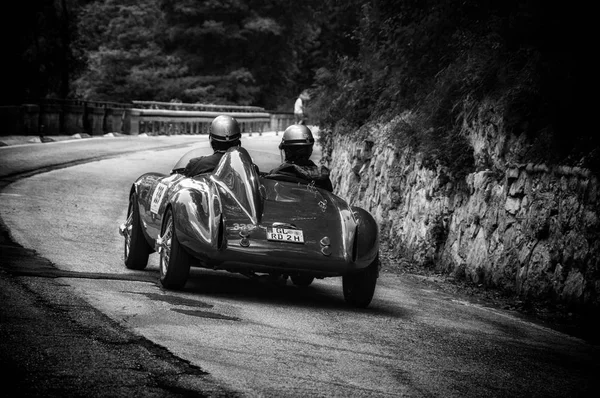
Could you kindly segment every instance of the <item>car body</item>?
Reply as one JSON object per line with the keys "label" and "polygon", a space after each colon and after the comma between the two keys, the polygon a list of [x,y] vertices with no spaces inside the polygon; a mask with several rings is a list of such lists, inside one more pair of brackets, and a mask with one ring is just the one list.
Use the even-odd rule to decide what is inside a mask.
{"label": "car body", "polygon": [[372,299],[379,271],[379,240],[377,223],[365,209],[350,206],[343,199],[306,181],[298,180],[289,175],[268,175],[259,173],[250,156],[244,148],[236,147],[226,151],[214,172],[191,177],[176,173],[172,174],[148,173],[139,177],[131,187],[127,220],[119,229],[125,238],[124,263],[129,269],[142,269],[146,267],[149,254],[154,251],[160,252],[160,282],[167,289],[180,289],[185,285],[191,266],[230,271],[250,276],[267,275],[289,277],[297,286],[308,286],[315,278],[342,277],[344,297],[348,303],[358,307],[367,307]]}

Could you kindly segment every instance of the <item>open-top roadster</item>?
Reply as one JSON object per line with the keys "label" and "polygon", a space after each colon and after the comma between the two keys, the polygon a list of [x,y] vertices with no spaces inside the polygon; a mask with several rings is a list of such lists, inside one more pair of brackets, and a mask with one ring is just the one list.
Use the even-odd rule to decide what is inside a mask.
{"label": "open-top roadster", "polygon": [[240,273],[248,276],[267,275],[290,277],[295,286],[308,286],[315,278],[342,277],[344,298],[350,305],[366,308],[372,300],[379,272],[379,248],[378,227],[372,216],[364,209],[349,206],[346,202],[330,192],[317,188],[311,183],[286,174],[264,175],[258,173],[246,149],[237,147],[228,150],[213,173],[199,175],[192,178],[177,173],[169,175],[150,173],[140,176],[131,187],[126,222],[118,228],[125,239],[124,262],[128,269],[144,269],[147,265],[149,254],[156,250],[160,255],[160,282],[167,289],[181,289],[188,279],[190,266],[194,266]]}

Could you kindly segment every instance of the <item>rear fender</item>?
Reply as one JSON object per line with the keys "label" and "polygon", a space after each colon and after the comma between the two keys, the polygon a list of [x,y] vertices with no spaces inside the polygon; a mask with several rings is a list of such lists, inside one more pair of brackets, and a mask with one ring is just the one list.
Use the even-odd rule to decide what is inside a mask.
{"label": "rear fender", "polygon": [[353,213],[357,221],[357,232],[354,243],[354,251],[356,254],[356,259],[355,261],[359,268],[364,268],[373,262],[377,256],[379,249],[379,229],[377,223],[370,213],[363,209],[358,207],[352,207]]}
{"label": "rear fender", "polygon": [[169,204],[173,212],[174,226],[180,243],[193,253],[201,257],[224,248],[223,217],[221,201],[216,188],[210,180],[201,181],[195,181],[194,186],[180,189],[172,197]]}

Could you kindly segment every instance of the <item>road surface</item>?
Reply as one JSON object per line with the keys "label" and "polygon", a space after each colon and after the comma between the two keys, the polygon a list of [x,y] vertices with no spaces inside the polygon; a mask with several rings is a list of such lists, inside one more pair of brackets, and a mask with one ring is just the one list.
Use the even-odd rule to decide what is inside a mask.
{"label": "road surface", "polygon": [[[146,143],[131,154],[116,140],[86,149],[85,143],[58,143],[42,148],[37,158],[56,162],[56,156],[64,157],[63,168],[19,179],[2,190],[0,212],[15,241],[47,258],[56,268],[20,266],[21,275],[58,276],[70,291],[136,335],[140,335],[210,375],[225,390],[247,397],[363,397],[481,397],[538,397],[592,396],[598,348],[578,339],[525,320],[509,312],[480,306],[462,298],[433,290],[403,275],[382,274],[371,306],[364,310],[351,309],[343,300],[341,280],[334,278],[316,281],[304,290],[293,285],[277,286],[229,273],[193,269],[184,291],[165,291],[158,283],[157,254],[152,254],[146,271],[128,271],[122,264],[123,241],[117,226],[125,220],[130,182],[148,170],[167,173],[177,159],[193,147],[208,146],[208,142],[180,137],[165,138],[165,145],[158,149]],[[281,161],[277,146],[280,136],[271,133],[244,138],[244,144],[261,170],[269,170]],[[23,162],[23,154],[2,157],[13,177],[22,170],[35,172],[13,162]],[[77,160],[82,151],[91,151],[94,162]]]}

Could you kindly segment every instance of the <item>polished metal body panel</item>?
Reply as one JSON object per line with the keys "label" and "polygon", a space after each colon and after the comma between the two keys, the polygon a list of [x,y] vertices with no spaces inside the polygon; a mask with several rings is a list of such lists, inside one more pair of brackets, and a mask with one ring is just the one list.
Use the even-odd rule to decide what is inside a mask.
{"label": "polished metal body panel", "polygon": [[[152,248],[160,233],[163,216],[168,208],[172,208],[177,236],[184,247],[198,261],[193,265],[244,273],[274,272],[291,274],[300,273],[321,277],[343,275],[363,269],[373,262],[377,255],[379,238],[377,223],[367,211],[356,207],[350,207],[344,200],[329,192],[310,185],[274,180],[259,175],[247,151],[240,147],[231,149],[224,155],[215,172],[190,178],[177,174],[167,176],[156,173],[143,174],[133,185],[132,190],[137,200],[145,236]],[[304,243],[293,243],[267,240],[267,230],[274,227],[303,231]]]}

